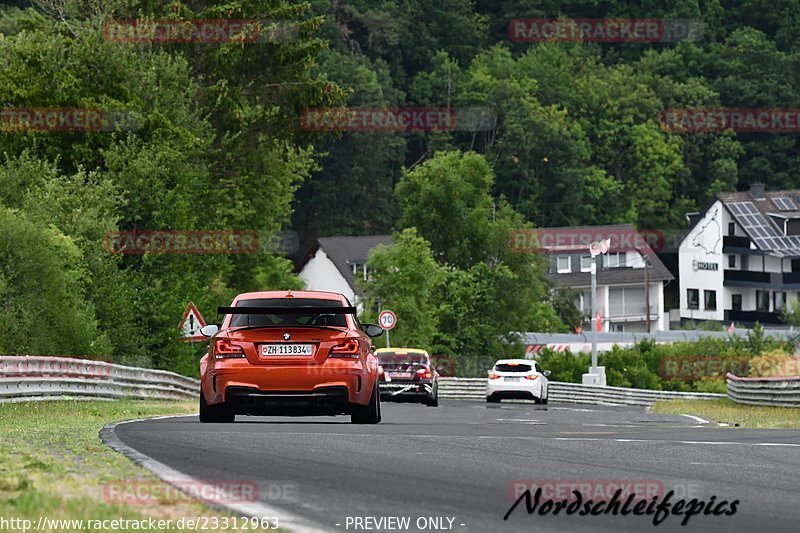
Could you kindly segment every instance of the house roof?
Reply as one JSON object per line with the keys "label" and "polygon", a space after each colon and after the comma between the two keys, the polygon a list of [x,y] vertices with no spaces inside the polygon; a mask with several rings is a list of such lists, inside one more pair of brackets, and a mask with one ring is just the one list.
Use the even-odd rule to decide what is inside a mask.
{"label": "house roof", "polygon": [[360,265],[365,264],[371,250],[381,244],[389,246],[393,243],[392,235],[372,235],[368,236],[339,236],[318,238],[316,246],[298,267],[301,269],[316,252],[321,247],[351,287],[356,288],[355,279],[352,268],[353,263]]}
{"label": "house roof", "polygon": [[[649,282],[671,281],[674,277],[653,250],[647,239],[661,239],[660,246],[664,245],[664,235],[643,235],[630,224],[616,224],[612,225],[540,228],[540,244],[551,255],[559,253],[588,253],[588,243],[610,238],[609,252],[618,252],[635,251],[648,258],[650,265],[648,272]],[[604,270],[598,269],[597,276],[597,284],[607,285],[642,284],[644,276],[644,268],[621,267]],[[568,273],[548,273],[550,280],[569,287],[582,287],[591,285],[591,274],[587,272],[572,272]],[[548,245],[545,236],[552,236],[552,246]]]}
{"label": "house roof", "polygon": [[[597,268],[597,285],[611,285],[642,284],[644,280],[644,268],[621,267],[604,270]],[[587,272],[572,272],[563,274],[551,273],[547,274],[550,280],[568,287],[589,287],[591,283],[591,274]],[[672,280],[675,278],[657,256],[654,254],[649,257],[650,267],[648,271],[648,281],[652,283]]]}
{"label": "house roof", "polygon": [[724,206],[731,216],[745,232],[758,250],[780,257],[800,257],[800,235],[786,235],[783,223],[788,219],[800,219],[800,189],[772,191],[764,191],[759,187],[748,191],[717,193],[716,197]]}

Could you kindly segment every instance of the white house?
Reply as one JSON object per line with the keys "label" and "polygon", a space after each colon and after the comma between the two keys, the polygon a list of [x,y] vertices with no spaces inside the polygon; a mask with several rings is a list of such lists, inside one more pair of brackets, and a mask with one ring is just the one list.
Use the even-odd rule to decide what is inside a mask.
{"label": "white house", "polygon": [[392,237],[388,235],[375,235],[373,236],[343,237],[335,237],[319,238],[313,248],[297,266],[299,270],[299,277],[305,281],[307,290],[318,290],[335,292],[343,294],[356,306],[359,299],[358,289],[355,281],[357,277],[367,281],[369,274],[366,264],[370,251],[380,244],[392,245]]}
{"label": "white house", "polygon": [[[550,263],[549,279],[555,283],[579,291],[579,297],[576,305],[587,316],[591,315],[590,288],[591,284],[589,243],[606,239],[611,241],[608,253],[599,255],[597,259],[597,309],[601,316],[603,332],[646,332],[649,313],[650,331],[669,329],[669,319],[664,313],[664,285],[675,279],[643,237],[629,224],[615,225],[537,229],[540,246],[549,257]],[[649,310],[646,310],[646,302],[649,298]],[[645,285],[649,294],[645,296]]]}
{"label": "white house", "polygon": [[800,288],[800,190],[765,191],[763,184],[753,184],[747,192],[719,193],[703,212],[690,215],[691,227],[679,248],[680,302],[681,319],[739,322],[750,327],[756,322],[763,324],[780,324],[780,312],[789,303],[798,300]]}

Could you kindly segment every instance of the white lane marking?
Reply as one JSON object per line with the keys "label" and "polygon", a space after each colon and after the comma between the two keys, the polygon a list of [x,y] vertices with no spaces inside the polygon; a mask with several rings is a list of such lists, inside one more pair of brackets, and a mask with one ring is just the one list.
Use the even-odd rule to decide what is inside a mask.
{"label": "white lane marking", "polygon": [[721,441],[678,441],[647,439],[607,439],[593,438],[571,437],[557,437],[553,440],[572,441],[598,441],[607,442],[611,441],[618,442],[635,442],[646,443],[669,444],[688,444],[711,445],[732,445],[755,446],[790,447],[800,447],[800,444],[794,443],[755,443],[743,442]]}
{"label": "white lane marking", "polygon": [[681,414],[681,416],[687,417],[701,424],[707,424],[711,422],[709,421],[697,416],[686,414]]}
{"label": "white lane marking", "polygon": [[[213,485],[207,485],[210,490],[205,490],[206,483],[174,469],[139,451],[127,445],[116,435],[115,430],[120,425],[149,420],[159,420],[175,418],[196,417],[196,415],[180,415],[162,416],[145,419],[138,419],[108,424],[100,431],[100,438],[108,446],[129,458],[132,462],[145,468],[153,473],[162,480],[180,489],[188,484],[198,488],[197,494],[214,494]],[[223,503],[211,500],[203,499],[204,503],[211,507],[226,510],[245,517],[279,517],[281,528],[297,533],[329,533],[331,529],[326,529],[311,521],[282,509],[261,502],[243,503]]]}
{"label": "white lane marking", "polygon": [[559,437],[525,436],[476,435],[431,435],[409,434],[374,434],[352,433],[288,432],[269,433],[269,436],[285,435],[312,436],[352,436],[363,437],[408,438],[455,439],[469,439],[473,438],[484,439],[499,439],[506,440],[511,439],[534,440],[579,441],[622,442],[652,443],[661,444],[697,444],[720,445],[761,446],[784,447],[800,447],[798,443],[759,443],[724,441],[693,441],[687,440],[681,441],[653,439],[610,439],[587,437]]}
{"label": "white lane marking", "polygon": [[600,427],[613,427],[634,428],[641,427],[643,426],[631,425],[614,424],[594,423],[584,423],[583,426]]}

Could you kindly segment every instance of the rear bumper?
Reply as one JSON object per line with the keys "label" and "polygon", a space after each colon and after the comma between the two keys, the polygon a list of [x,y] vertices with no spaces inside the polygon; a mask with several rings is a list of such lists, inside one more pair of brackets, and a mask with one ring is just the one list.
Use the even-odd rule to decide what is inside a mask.
{"label": "rear bumper", "polygon": [[[232,402],[234,395],[238,402],[241,395],[252,397],[255,403],[274,403],[283,396],[281,402],[295,404],[299,408],[312,406],[315,401],[308,402],[309,397],[314,401],[321,395],[324,399],[330,396],[329,390],[336,390],[337,405],[341,394],[344,398],[344,403],[364,405],[368,404],[377,375],[377,368],[370,368],[360,360],[330,359],[323,365],[252,365],[243,359],[233,360],[219,361],[202,376],[202,387],[209,405]],[[241,391],[249,392],[244,395]]]}
{"label": "rear bumper", "polygon": [[487,383],[486,396],[504,399],[542,399],[542,385],[539,380],[529,381],[507,382],[496,380],[491,380]]}
{"label": "rear bumper", "polygon": [[406,398],[406,399],[432,397],[434,393],[435,384],[430,381],[394,381],[388,382],[380,381],[380,397],[389,399],[393,398],[397,399]]}
{"label": "rear bumper", "polygon": [[540,400],[540,396],[536,395],[530,391],[519,390],[517,391],[496,391],[492,393],[487,393],[487,396],[490,397],[500,399],[517,399]]}
{"label": "rear bumper", "polygon": [[236,414],[249,415],[327,415],[346,414],[350,412],[352,405],[348,400],[348,391],[345,387],[335,386],[333,387],[320,387],[313,391],[293,391],[265,392],[257,389],[244,387],[227,387],[226,392],[226,406]]}

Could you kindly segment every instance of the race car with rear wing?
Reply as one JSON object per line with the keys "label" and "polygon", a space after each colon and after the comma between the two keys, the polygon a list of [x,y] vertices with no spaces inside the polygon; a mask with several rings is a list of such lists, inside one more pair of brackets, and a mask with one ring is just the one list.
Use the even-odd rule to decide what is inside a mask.
{"label": "race car with rear wing", "polygon": [[386,399],[414,401],[433,407],[438,406],[438,381],[439,375],[436,369],[432,364],[430,356],[425,350],[409,348],[382,348],[375,351],[379,359],[380,395]]}
{"label": "race car with rear wing", "polygon": [[224,317],[220,326],[208,325],[201,329],[203,335],[210,337],[209,351],[201,360],[200,422],[231,423],[239,415],[330,415],[349,414],[353,423],[374,424],[381,421],[378,363],[371,338],[383,334],[381,326],[372,324],[362,325],[358,320],[355,309],[342,294],[317,291],[270,291],[239,294],[229,307],[217,308]]}

